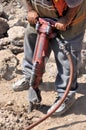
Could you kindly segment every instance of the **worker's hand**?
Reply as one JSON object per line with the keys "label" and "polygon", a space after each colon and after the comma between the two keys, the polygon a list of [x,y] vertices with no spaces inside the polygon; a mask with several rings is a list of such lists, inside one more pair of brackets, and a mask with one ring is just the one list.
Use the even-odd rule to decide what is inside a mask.
{"label": "worker's hand", "polygon": [[28,12],[28,16],[27,19],[30,24],[36,24],[38,15],[36,11],[32,10]]}
{"label": "worker's hand", "polygon": [[67,23],[66,19],[64,18],[60,18],[58,21],[58,23],[57,21],[55,25],[56,29],[64,31],[66,31]]}

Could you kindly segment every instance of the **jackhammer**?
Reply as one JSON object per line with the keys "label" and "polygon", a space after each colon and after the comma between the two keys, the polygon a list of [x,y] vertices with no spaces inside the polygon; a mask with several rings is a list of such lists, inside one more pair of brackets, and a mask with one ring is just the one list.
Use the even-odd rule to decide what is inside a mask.
{"label": "jackhammer", "polygon": [[38,121],[34,123],[26,128],[25,129],[25,130],[29,130],[36,126],[53,114],[60,106],[64,101],[68,94],[73,80],[73,75],[74,69],[71,55],[69,49],[69,45],[65,40],[60,37],[58,37],[58,35],[57,31],[54,30],[56,30],[55,27],[56,20],[48,18],[38,18],[38,22],[36,23],[37,37],[35,49],[33,57],[33,64],[31,76],[30,80],[29,97],[29,101],[30,105],[29,108],[29,112],[31,112],[33,110],[34,106],[35,105],[41,102],[41,97],[40,92],[38,88],[39,85],[42,79],[43,74],[45,69],[45,61],[46,57],[50,56],[49,55],[48,50],[49,44],[49,40],[56,37],[57,43],[59,45],[59,49],[63,51],[67,57],[69,61],[70,65],[70,77],[64,94],[57,106],[50,112],[48,114]]}

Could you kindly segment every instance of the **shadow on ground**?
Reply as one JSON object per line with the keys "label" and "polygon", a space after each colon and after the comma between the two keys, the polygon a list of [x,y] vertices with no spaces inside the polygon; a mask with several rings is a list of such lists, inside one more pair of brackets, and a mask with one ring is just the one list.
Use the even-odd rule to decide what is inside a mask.
{"label": "shadow on ground", "polygon": [[[69,115],[74,113],[74,114],[78,115],[83,114],[81,115],[86,115],[86,83],[79,83],[79,87],[77,91],[77,94],[80,94],[80,96],[76,98],[75,104],[69,109],[65,115],[62,116],[64,116]],[[43,85],[41,89],[43,90],[41,91],[54,91],[55,90],[53,81],[52,83],[43,83]],[[50,106],[44,105],[39,105],[41,106],[37,109],[40,111],[46,114],[46,113]]]}
{"label": "shadow on ground", "polygon": [[71,123],[64,125],[60,125],[62,126],[54,127],[46,130],[58,130],[62,128],[66,128],[70,126],[72,127],[73,126],[77,124],[81,124],[86,122],[86,120],[82,120],[84,121],[75,121]]}

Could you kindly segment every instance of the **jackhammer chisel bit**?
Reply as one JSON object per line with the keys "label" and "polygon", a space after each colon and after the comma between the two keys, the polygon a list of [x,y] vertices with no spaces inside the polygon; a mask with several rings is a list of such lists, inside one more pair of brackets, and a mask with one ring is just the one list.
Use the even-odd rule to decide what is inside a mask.
{"label": "jackhammer chisel bit", "polygon": [[28,112],[31,112],[35,107],[37,110],[37,107],[41,101],[41,97],[40,90],[37,88],[33,89],[33,87],[30,87],[29,90],[29,98],[28,96],[29,100],[29,108]]}

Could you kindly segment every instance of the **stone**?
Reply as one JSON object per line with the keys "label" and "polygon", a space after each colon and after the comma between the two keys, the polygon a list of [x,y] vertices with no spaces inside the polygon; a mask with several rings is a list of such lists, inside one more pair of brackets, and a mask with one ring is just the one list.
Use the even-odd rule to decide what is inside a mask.
{"label": "stone", "polygon": [[9,40],[12,42],[14,40],[19,40],[24,38],[25,28],[21,26],[13,26],[15,27],[10,28],[7,33],[8,33]]}
{"label": "stone", "polygon": [[11,51],[8,49],[4,50],[1,50],[0,53],[0,81],[3,77],[3,79],[9,80],[13,79],[15,75],[16,67],[18,64],[18,59],[14,56],[16,55],[13,55]]}
{"label": "stone", "polygon": [[9,26],[6,19],[0,17],[0,36],[1,36],[6,33],[7,33],[7,31],[9,28]]}
{"label": "stone", "polygon": [[0,17],[2,15],[3,11],[3,7],[1,3],[0,4]]}

